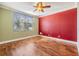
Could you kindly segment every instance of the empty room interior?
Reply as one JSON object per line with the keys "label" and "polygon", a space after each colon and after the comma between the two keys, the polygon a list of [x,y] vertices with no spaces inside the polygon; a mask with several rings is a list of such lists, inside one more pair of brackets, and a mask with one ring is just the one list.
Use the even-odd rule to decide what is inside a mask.
{"label": "empty room interior", "polygon": [[0,2],[0,56],[78,56],[78,44],[77,44],[79,40],[77,39],[78,37],[77,28],[77,24],[79,21],[77,22],[78,19],[77,18],[78,13],[77,12],[78,7],[77,6],[79,3],[71,2]]}

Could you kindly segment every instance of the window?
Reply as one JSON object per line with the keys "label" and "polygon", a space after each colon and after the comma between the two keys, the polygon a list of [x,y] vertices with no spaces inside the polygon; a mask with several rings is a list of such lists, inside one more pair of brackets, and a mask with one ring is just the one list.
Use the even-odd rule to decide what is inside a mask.
{"label": "window", "polygon": [[13,15],[14,16],[13,19],[13,30],[16,31],[27,31],[25,30],[31,31],[32,29],[33,21],[33,17],[25,14],[24,13],[14,12]]}

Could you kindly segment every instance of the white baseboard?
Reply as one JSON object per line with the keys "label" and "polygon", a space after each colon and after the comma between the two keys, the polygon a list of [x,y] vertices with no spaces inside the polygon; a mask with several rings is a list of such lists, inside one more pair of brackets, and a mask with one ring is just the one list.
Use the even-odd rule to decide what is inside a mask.
{"label": "white baseboard", "polygon": [[20,40],[25,39],[32,37],[38,36],[40,35],[33,35],[31,36],[23,37],[21,38],[13,39],[6,41],[4,41],[0,42],[0,44],[2,44],[11,42]]}
{"label": "white baseboard", "polygon": [[66,40],[53,37],[50,37],[42,35],[40,36],[45,37],[52,39],[53,40],[62,41],[71,43],[76,44],[78,43],[74,41],[72,41]]}
{"label": "white baseboard", "polygon": [[0,44],[8,43],[9,42],[16,41],[29,38],[32,37],[38,36],[45,37],[46,39],[46,37],[51,39],[54,40],[55,38],[55,40],[67,42],[77,44],[77,42],[71,41],[66,40],[53,37],[54,38],[42,35],[33,35],[31,36],[30,36],[19,38],[6,41],[4,41],[0,42]]}

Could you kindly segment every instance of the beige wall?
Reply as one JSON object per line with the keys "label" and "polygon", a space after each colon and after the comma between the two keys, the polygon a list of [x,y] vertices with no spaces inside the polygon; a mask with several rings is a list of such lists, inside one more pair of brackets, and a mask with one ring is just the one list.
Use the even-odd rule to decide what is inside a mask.
{"label": "beige wall", "polygon": [[33,30],[31,31],[25,31],[17,32],[13,32],[13,21],[12,23],[13,19],[13,11],[11,10],[6,9],[2,8],[0,8],[0,41],[10,40],[14,39],[28,36],[33,35],[37,35],[38,33],[38,18],[37,17],[32,15],[33,17],[33,23],[34,21],[33,26]]}
{"label": "beige wall", "polygon": [[[1,30],[1,18],[2,16],[0,11],[0,39],[2,39],[2,34],[1,36],[2,32],[1,34],[2,31]],[[1,12],[1,8],[0,10]]]}

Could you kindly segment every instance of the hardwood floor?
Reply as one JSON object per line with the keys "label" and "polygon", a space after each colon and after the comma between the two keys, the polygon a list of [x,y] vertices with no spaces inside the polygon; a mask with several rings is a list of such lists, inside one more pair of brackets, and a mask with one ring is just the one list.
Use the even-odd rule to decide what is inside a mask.
{"label": "hardwood floor", "polygon": [[37,36],[35,37],[31,37],[27,39],[23,39],[18,41],[11,42],[3,44],[0,44],[0,56],[77,56],[78,55],[77,46],[77,45],[73,43],[68,43],[70,42],[67,43],[62,41],[58,41],[54,39],[54,40],[51,39],[46,37],[45,39],[45,37]]}

